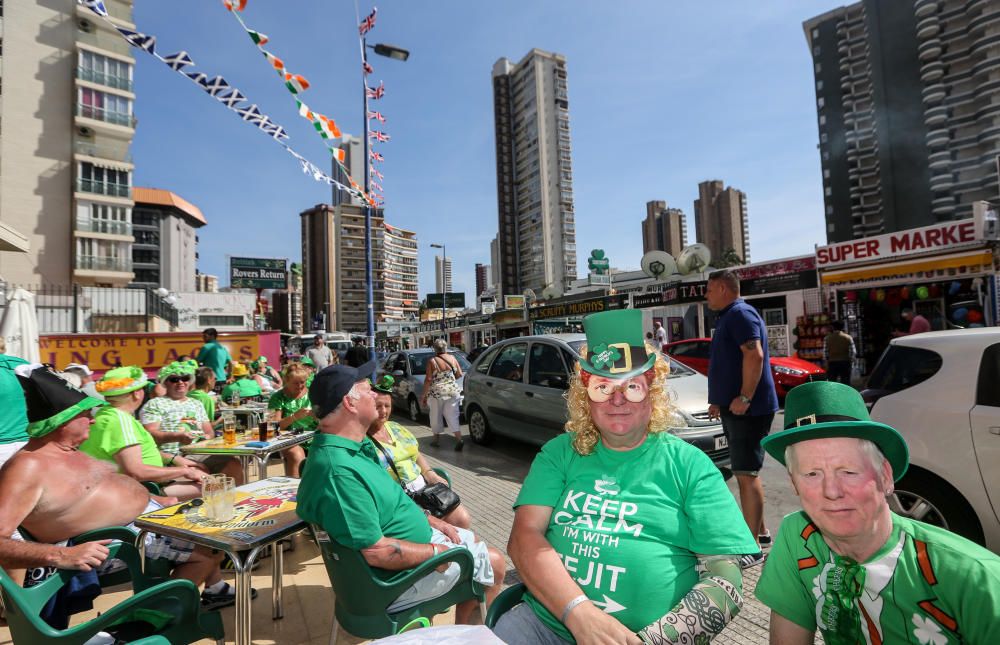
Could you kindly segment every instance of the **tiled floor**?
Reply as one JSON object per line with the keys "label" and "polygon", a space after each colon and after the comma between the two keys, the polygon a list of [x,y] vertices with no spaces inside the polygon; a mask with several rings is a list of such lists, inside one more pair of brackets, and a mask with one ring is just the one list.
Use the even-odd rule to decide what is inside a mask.
{"label": "tiled floor", "polygon": [[[446,469],[473,518],[473,529],[489,543],[504,551],[513,517],[512,504],[537,448],[513,442],[500,442],[494,447],[482,448],[467,441],[464,452],[455,453],[447,438],[438,449],[429,447],[430,432],[426,425],[405,423],[420,440],[422,451],[434,465]],[[254,585],[260,593],[253,603],[253,643],[282,645],[327,643],[331,626],[333,596],[323,563],[315,546],[306,535],[295,536],[296,549],[285,554],[284,593],[285,618],[276,621],[271,619],[271,592],[270,561],[266,560],[254,575]],[[747,602],[740,616],[713,642],[721,644],[767,644],[768,610],[753,598],[753,591],[760,573],[760,566],[745,572],[744,581]],[[774,531],[782,514],[793,509],[786,507],[795,500],[788,490],[782,470],[764,473],[769,499],[777,501],[768,508],[767,519]],[[128,596],[130,592],[126,590],[104,594],[97,602],[96,610],[110,607]],[[232,636],[234,610],[230,608],[222,611],[228,635]],[[342,631],[337,644],[352,645],[368,641],[351,637]],[[0,645],[11,644],[9,630],[0,626]],[[437,617],[435,624],[453,623],[453,612]],[[281,475],[281,465],[275,461],[270,468],[272,475]],[[510,561],[507,583],[518,580]]]}

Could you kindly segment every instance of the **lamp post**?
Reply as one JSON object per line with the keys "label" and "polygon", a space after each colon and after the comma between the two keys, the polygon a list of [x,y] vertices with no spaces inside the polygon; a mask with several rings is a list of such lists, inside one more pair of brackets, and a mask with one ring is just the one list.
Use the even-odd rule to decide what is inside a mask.
{"label": "lamp post", "polygon": [[[369,352],[369,359],[373,360],[375,356],[375,332],[372,264],[371,215],[371,204],[365,201],[365,270],[368,348]],[[363,165],[364,188],[366,195],[370,190],[370,179],[368,99],[367,84],[363,72],[363,114],[364,132],[363,136],[364,156]],[[372,49],[376,54],[401,61],[407,61],[410,51],[386,44],[367,45],[366,40],[362,39],[362,52],[364,67],[367,68],[367,49]]]}
{"label": "lamp post", "polygon": [[442,320],[441,325],[442,331],[445,335],[445,342],[448,343],[446,317],[447,284],[446,279],[446,251],[445,244],[437,244],[431,243],[430,248],[438,248],[442,250],[441,261],[441,279],[442,301]]}

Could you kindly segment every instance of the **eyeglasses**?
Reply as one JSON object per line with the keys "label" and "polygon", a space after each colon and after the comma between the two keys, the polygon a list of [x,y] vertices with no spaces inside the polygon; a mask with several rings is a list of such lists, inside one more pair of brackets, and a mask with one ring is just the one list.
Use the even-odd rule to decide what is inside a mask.
{"label": "eyeglasses", "polygon": [[611,399],[616,391],[620,391],[627,400],[634,403],[642,402],[648,397],[649,388],[644,377],[638,377],[621,383],[605,381],[596,382],[592,378],[587,387],[588,398],[594,403],[602,403]]}
{"label": "eyeglasses", "polygon": [[166,379],[166,382],[171,384],[184,383],[188,383],[190,378],[186,377],[172,376]]}

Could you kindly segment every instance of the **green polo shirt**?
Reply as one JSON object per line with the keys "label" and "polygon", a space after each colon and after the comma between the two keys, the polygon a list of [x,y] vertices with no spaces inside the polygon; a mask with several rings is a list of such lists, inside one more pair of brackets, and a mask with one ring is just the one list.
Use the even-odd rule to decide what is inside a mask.
{"label": "green polo shirt", "polygon": [[205,344],[200,350],[196,360],[201,364],[212,368],[214,371],[218,380],[223,381],[226,379],[226,365],[231,361],[231,357],[227,349],[216,341],[212,341]]}
{"label": "green polo shirt", "polygon": [[[419,543],[429,543],[431,536],[431,528],[423,512],[377,462],[376,449],[367,437],[360,443],[333,434],[317,433],[313,439],[308,461],[297,495],[297,513],[305,521],[318,525],[337,542],[349,548],[360,549],[370,547],[384,536]],[[375,569],[377,575],[386,578],[399,573]]]}
{"label": "green polo shirt", "polygon": [[214,421],[215,417],[215,398],[207,392],[198,389],[188,392],[188,398],[194,399],[202,403],[205,409],[209,421]]}
{"label": "green polo shirt", "polygon": [[97,459],[114,462],[116,454],[123,449],[135,445],[140,445],[142,461],[145,465],[163,467],[162,456],[153,438],[135,417],[124,411],[109,405],[100,409],[90,430],[88,439],[80,445],[79,450]]}
{"label": "green polo shirt", "polygon": [[18,365],[28,364],[26,360],[14,356],[0,355],[0,409],[4,410],[4,414],[0,416],[0,444],[28,441],[28,436],[26,430],[28,424],[26,410],[25,396],[14,370]]}

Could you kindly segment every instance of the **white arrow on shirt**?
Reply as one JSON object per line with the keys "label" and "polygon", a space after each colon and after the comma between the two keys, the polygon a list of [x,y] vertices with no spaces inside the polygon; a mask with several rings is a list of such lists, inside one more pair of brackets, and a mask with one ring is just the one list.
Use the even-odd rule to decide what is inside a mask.
{"label": "white arrow on shirt", "polygon": [[626,609],[626,607],[618,603],[605,594],[603,594],[604,601],[592,601],[593,604],[598,607],[603,609],[606,613],[611,614]]}

